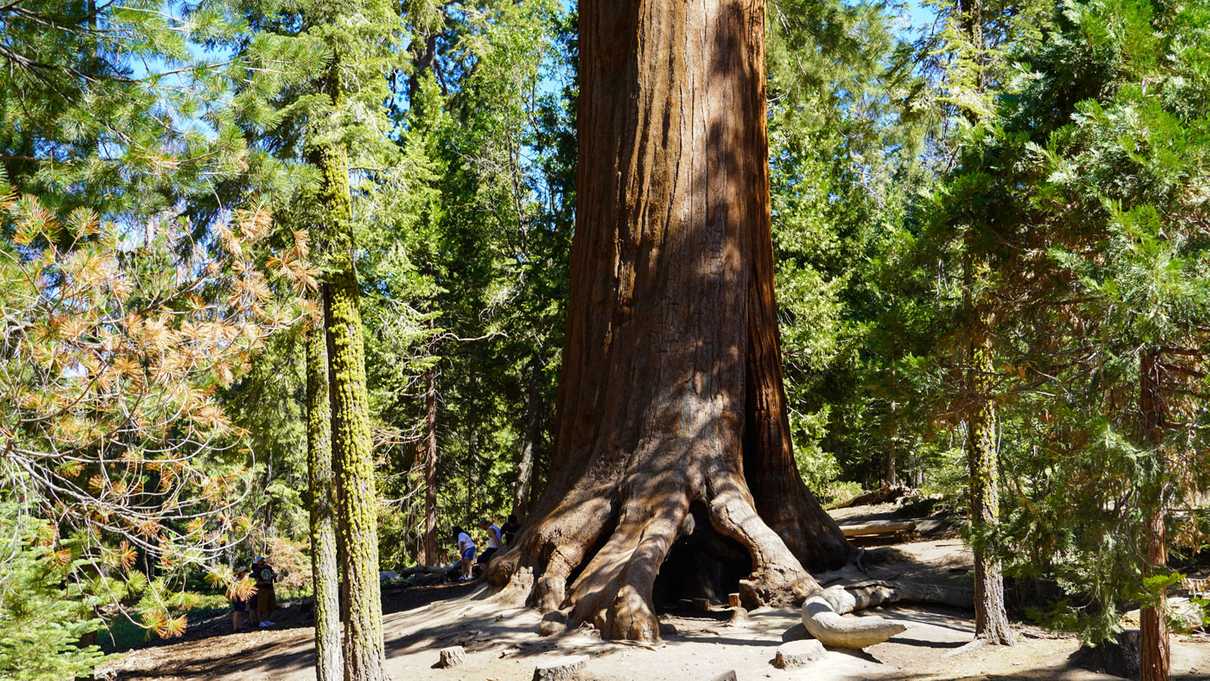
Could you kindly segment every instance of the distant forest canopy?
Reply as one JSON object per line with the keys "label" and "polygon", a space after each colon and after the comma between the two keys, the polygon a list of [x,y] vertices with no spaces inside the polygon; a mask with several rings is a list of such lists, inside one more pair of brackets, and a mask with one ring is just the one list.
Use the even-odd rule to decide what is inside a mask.
{"label": "distant forest canopy", "polygon": [[[76,642],[126,616],[159,637],[181,634],[185,612],[224,590],[253,555],[269,554],[290,593],[310,591],[306,339],[317,287],[347,254],[359,294],[382,569],[454,559],[451,529],[528,513],[549,478],[576,200],[578,63],[577,14],[560,0],[355,2],[362,23],[313,25],[304,19],[321,1],[0,1],[0,470],[1,591],[27,594],[23,605],[0,599],[0,640],[24,630],[27,648],[0,649],[0,668],[48,649],[46,679],[87,670],[97,655]],[[1003,558],[1005,574],[1053,581],[1070,599],[1037,619],[1100,639],[1111,634],[1121,610],[1156,594],[1207,547],[1207,342],[1210,306],[1210,5],[1159,0],[983,0],[977,32],[956,3],[770,0],[767,10],[767,106],[776,290],[792,441],[800,475],[825,504],[880,485],[908,485],[960,512],[967,508],[970,399],[991,403],[999,527],[972,540]],[[322,149],[347,149],[348,241],[319,241],[309,231],[332,180]],[[1148,572],[1146,527],[1160,517],[1172,568]]]}

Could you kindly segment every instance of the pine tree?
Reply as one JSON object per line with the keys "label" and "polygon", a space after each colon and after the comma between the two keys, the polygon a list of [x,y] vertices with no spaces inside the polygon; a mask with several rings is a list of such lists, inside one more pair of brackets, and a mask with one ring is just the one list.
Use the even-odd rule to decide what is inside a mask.
{"label": "pine tree", "polygon": [[1016,505],[1003,535],[1017,552],[1017,566],[1054,575],[1070,592],[1095,605],[1065,614],[1096,641],[1113,634],[1122,605],[1141,599],[1143,679],[1164,679],[1168,672],[1168,645],[1163,613],[1166,587],[1176,579],[1166,564],[1167,544],[1182,521],[1166,512],[1172,502],[1206,487],[1206,476],[1179,474],[1202,466],[1205,447],[1200,425],[1208,419],[1201,379],[1205,374],[1204,344],[1210,301],[1196,262],[1205,262],[1204,208],[1189,198],[1205,190],[1209,147],[1203,126],[1206,98],[1191,94],[1190,83],[1204,81],[1204,43],[1195,39],[1210,27],[1210,12],[1138,0],[1093,0],[1070,4],[1052,15],[1035,15],[1038,32],[1020,31],[1007,49],[1019,76],[1003,83],[993,118],[964,153],[963,168],[949,184],[946,201],[969,212],[962,220],[983,226],[983,250],[992,265],[988,293],[1000,302],[997,321],[1003,363],[1015,369],[1001,383],[1012,388],[1019,441],[1007,463],[1013,467],[1014,494],[1029,501]]}

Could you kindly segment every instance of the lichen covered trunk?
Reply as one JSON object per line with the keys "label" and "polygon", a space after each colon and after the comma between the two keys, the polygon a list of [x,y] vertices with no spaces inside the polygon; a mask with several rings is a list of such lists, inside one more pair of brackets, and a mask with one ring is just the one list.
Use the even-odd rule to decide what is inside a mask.
{"label": "lichen covered trunk", "polygon": [[353,260],[353,242],[347,156],[343,148],[331,144],[319,150],[321,179],[320,201],[324,214],[326,235],[332,251],[325,284],[324,308],[329,369],[333,461],[336,479],[338,559],[341,575],[344,674],[346,681],[378,681],[386,678],[380,595],[376,491],[357,280]]}
{"label": "lichen covered trunk", "polygon": [[994,372],[993,351],[988,333],[990,319],[971,302],[977,266],[968,256],[965,266],[965,286],[969,339],[967,358],[965,395],[967,434],[968,492],[973,539],[974,569],[974,607],[976,618],[976,638],[995,644],[1013,645],[1014,637],[1006,612],[1001,562],[992,543],[998,529],[999,519],[997,427],[995,405],[992,395]]}
{"label": "lichen covered trunk", "polygon": [[652,588],[677,539],[694,533],[693,508],[702,509],[711,536],[745,554],[747,576],[737,585],[749,603],[797,603],[819,588],[795,553],[819,567],[845,562],[849,547],[797,475],[787,432],[773,285],[764,94],[763,1],[711,0],[700,3],[587,0],[580,5],[582,87],[578,115],[580,145],[568,328],[558,399],[558,427],[549,483],[516,545],[490,565],[489,578],[498,585],[534,585],[522,590],[541,611],[566,611],[569,623],[592,622],[609,638],[658,639]]}
{"label": "lichen covered trunk", "polygon": [[[976,637],[992,643],[1010,645],[1015,641],[1006,613],[1001,562],[992,546],[987,545],[987,540],[995,534],[999,523],[998,476],[996,441],[996,420],[994,403],[989,399],[975,399],[968,425],[968,454],[970,511],[976,535],[973,548],[975,572],[974,579],[974,605],[976,617]],[[975,377],[989,375],[992,370],[986,348],[977,348],[973,356],[975,364],[971,371]]]}
{"label": "lichen covered trunk", "polygon": [[316,319],[307,330],[305,339],[309,509],[310,515],[311,565],[313,583],[317,681],[339,681],[342,677],[339,583],[334,515],[335,495],[331,443],[330,408],[326,340],[322,319]]}

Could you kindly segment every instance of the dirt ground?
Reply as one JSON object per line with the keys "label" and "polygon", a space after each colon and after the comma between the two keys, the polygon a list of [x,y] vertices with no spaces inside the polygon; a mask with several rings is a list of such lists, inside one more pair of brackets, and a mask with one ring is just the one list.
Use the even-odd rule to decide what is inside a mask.
{"label": "dirt ground", "polygon": [[[388,672],[395,680],[430,679],[437,681],[529,681],[538,662],[561,655],[588,655],[585,678],[597,681],[709,681],[733,669],[739,681],[775,680],[843,681],[865,679],[916,681],[953,680],[1087,681],[1118,678],[1075,668],[1069,659],[1079,648],[1079,641],[1022,625],[1018,644],[1010,648],[970,646],[974,621],[960,609],[900,606],[869,611],[906,625],[908,630],[886,642],[859,652],[833,650],[814,665],[786,672],[770,665],[778,644],[807,636],[794,609],[758,609],[733,622],[728,612],[664,614],[664,640],[653,646],[602,641],[591,629],[578,629],[553,637],[539,637],[537,612],[502,605],[481,585],[388,591],[384,600],[384,624]],[[306,612],[300,609],[284,612],[275,630],[219,635],[221,621],[204,622],[191,634],[198,638],[131,651],[109,667],[115,678],[133,681],[272,679],[286,681],[308,681],[314,678],[312,634]],[[864,577],[933,583],[962,582],[970,565],[969,554],[957,538],[939,536],[870,551],[866,556]],[[1173,678],[1179,681],[1210,681],[1210,637],[1173,637]],[[453,669],[434,669],[440,647],[460,645],[467,651],[465,664]],[[819,576],[824,583],[855,577],[844,572]],[[848,522],[857,514],[849,512],[841,522]]]}

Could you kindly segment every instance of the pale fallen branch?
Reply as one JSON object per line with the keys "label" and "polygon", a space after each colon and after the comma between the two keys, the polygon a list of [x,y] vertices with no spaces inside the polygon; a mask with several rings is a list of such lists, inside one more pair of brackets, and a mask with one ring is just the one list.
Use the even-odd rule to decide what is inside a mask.
{"label": "pale fallen branch", "polygon": [[802,620],[804,628],[815,638],[828,647],[852,649],[860,649],[883,642],[907,629],[904,625],[888,621],[878,616],[852,617],[844,616],[861,607],[871,607],[893,600],[894,595],[892,590],[881,587],[884,591],[864,591],[860,598],[841,587],[831,587],[806,600],[802,608]]}

